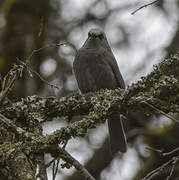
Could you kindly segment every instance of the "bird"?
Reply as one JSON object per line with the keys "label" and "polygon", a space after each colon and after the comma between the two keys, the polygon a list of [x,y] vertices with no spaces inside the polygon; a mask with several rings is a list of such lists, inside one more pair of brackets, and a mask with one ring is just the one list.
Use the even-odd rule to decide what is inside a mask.
{"label": "bird", "polygon": [[[98,28],[93,28],[88,33],[88,38],[82,46],[77,52],[73,64],[73,68],[74,74],[76,78],[79,90],[83,93],[94,92],[98,91],[102,89],[110,89],[115,90],[113,89],[120,88],[125,89],[125,84],[123,78],[121,74],[116,60],[111,49],[104,31]],[[109,139],[111,152],[113,156],[114,155],[119,152],[123,153],[127,151],[127,143],[125,134],[121,117],[120,116],[119,108],[117,106],[112,112],[108,119]]]}

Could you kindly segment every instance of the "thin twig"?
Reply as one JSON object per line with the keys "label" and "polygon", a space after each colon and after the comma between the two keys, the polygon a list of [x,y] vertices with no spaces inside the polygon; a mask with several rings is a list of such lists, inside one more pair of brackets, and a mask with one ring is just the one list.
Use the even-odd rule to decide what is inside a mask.
{"label": "thin twig", "polygon": [[40,51],[45,49],[48,48],[53,47],[57,47],[67,45],[71,46],[74,50],[77,50],[73,47],[75,46],[73,45],[69,42],[66,41],[61,43],[56,44],[52,44],[46,45],[38,49],[34,49],[31,53],[29,57],[28,56],[27,61],[31,61],[31,59],[34,55],[35,54],[38,52],[40,52]]}
{"label": "thin twig", "polygon": [[8,87],[4,87],[6,88],[0,92],[0,102],[2,102],[9,92],[14,84],[15,81],[17,76],[14,76],[10,82],[7,86]]}
{"label": "thin twig", "polygon": [[165,151],[162,149],[158,149],[151,147],[146,147],[146,149],[152,151],[156,152],[160,154],[161,154]]}
{"label": "thin twig", "polygon": [[0,102],[2,102],[12,88],[15,83],[15,82],[17,78],[22,72],[24,68],[24,66],[20,65],[17,66],[16,64],[6,75],[3,79],[2,84],[0,95]]}
{"label": "thin twig", "polygon": [[175,168],[175,166],[178,160],[178,158],[176,157],[173,162],[172,164],[173,164],[169,175],[167,176],[166,180],[169,180],[171,178]]}
{"label": "thin twig", "polygon": [[51,87],[55,88],[59,90],[60,90],[60,87],[56,86],[58,85],[51,84],[47,81],[37,72],[27,65],[28,64],[23,62],[19,60],[18,60],[20,63],[24,65],[30,74],[30,76],[32,76],[31,73],[33,73],[39,77],[39,79]]}
{"label": "thin twig", "polygon": [[88,170],[83,167],[85,166],[83,166],[74,158],[65,150],[63,149],[61,149],[62,152],[60,156],[61,156],[61,158],[75,167],[83,177],[84,180],[95,180],[95,178],[87,171]]}
{"label": "thin twig", "polygon": [[152,5],[155,4],[161,0],[156,0],[152,2],[144,5],[140,7],[131,13],[131,15],[133,15],[140,10],[147,7]]}
{"label": "thin twig", "polygon": [[63,43],[53,44],[47,45],[38,49],[34,49],[31,53],[29,57],[27,57],[27,59],[25,63],[21,61],[18,59],[17,60],[26,67],[28,71],[30,74],[30,76],[32,76],[31,72],[38,76],[40,79],[42,81],[48,85],[53,88],[55,88],[59,90],[60,90],[60,87],[59,87],[55,85],[51,84],[42,77],[39,73],[32,69],[29,65],[32,58],[35,54],[47,48],[54,47],[56,47],[66,45],[68,44],[69,45],[74,49],[74,46],[69,42],[61,42]]}
{"label": "thin twig", "polygon": [[178,151],[179,151],[179,147],[176,148],[171,151],[167,152],[164,152],[164,149],[158,149],[151,147],[147,147],[145,148],[151,151],[157,152],[158,153],[162,156],[170,156],[174,154]]}
{"label": "thin twig", "polygon": [[51,161],[46,164],[45,165],[46,168],[50,167],[51,165],[56,159],[52,159]]}
{"label": "thin twig", "polygon": [[[171,159],[167,162],[163,164],[157,168],[146,175],[142,180],[150,180],[154,177],[161,171],[170,164],[174,162],[176,160],[173,158]],[[179,158],[179,156],[178,156],[174,158]]]}
{"label": "thin twig", "polygon": [[41,81],[42,81],[51,87],[53,87],[59,90],[60,90],[60,87],[56,86],[58,85],[51,84],[47,81],[37,72],[28,66],[26,67],[33,73],[39,77]]}
{"label": "thin twig", "polygon": [[172,116],[167,114],[154,106],[148,102],[144,101],[141,102],[144,103],[155,110],[162,114],[173,121],[177,123],[179,123],[179,121],[175,118]]}
{"label": "thin twig", "polygon": [[55,180],[58,170],[59,163],[59,159],[57,159],[57,163],[56,164],[54,160],[53,166],[53,170],[52,168],[53,175],[52,179]]}
{"label": "thin twig", "polygon": [[163,156],[168,156],[173,154],[177,152],[178,150],[179,152],[179,147],[175,148],[175,149],[171,151],[166,153],[162,153]]}
{"label": "thin twig", "polygon": [[55,176],[56,178],[54,171],[55,173],[55,161],[53,162],[52,171],[52,180],[55,180]]}
{"label": "thin twig", "polygon": [[[179,156],[175,156],[177,157],[172,157],[169,161],[161,165],[161,166],[147,174],[142,180],[149,180],[156,176],[156,175],[171,163],[172,163],[172,167],[170,172],[169,175],[168,175],[166,180],[169,180],[171,177],[174,171],[176,163],[178,162],[179,158]],[[171,155],[175,153],[179,150],[179,147],[178,147],[171,151],[167,153],[164,153],[164,150],[156,149],[152,147],[145,147],[150,150],[158,153],[163,156],[166,156]]]}
{"label": "thin twig", "polygon": [[2,89],[3,80],[1,75],[1,73],[0,76],[0,87],[2,91]]}

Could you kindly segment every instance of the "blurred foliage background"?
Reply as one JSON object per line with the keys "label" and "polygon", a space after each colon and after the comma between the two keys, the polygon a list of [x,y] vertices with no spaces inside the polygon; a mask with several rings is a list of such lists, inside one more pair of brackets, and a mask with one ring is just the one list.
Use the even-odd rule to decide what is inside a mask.
{"label": "blurred foliage background", "polygon": [[[78,91],[77,84],[72,71],[72,65],[76,50],[80,48],[87,36],[87,32],[92,28],[99,27],[103,29],[106,33],[113,50],[127,86],[132,82],[139,80],[141,76],[144,76],[152,70],[153,65],[158,63],[171,54],[176,53],[179,49],[179,0],[159,0],[158,3],[143,9],[132,15],[130,14],[139,7],[150,2],[149,0],[130,0],[126,1],[112,0],[92,0],[90,1],[82,0],[2,0],[0,2],[0,72],[2,77],[16,64],[23,62],[29,62],[29,66],[41,76],[50,83],[59,86],[59,89],[55,89],[49,86],[35,74],[30,75],[27,71],[16,85],[15,90],[11,95],[11,99],[16,100],[29,95],[37,94],[41,96],[53,96],[60,97],[69,95]],[[168,160],[166,158],[162,158],[155,152],[146,150],[146,146],[150,146],[159,149],[163,149],[168,152],[179,146],[179,127],[174,124],[168,119],[162,116],[147,116],[139,110],[131,115],[125,122],[125,127],[128,139],[128,151],[121,157],[112,158],[109,154],[107,132],[106,125],[102,125],[91,131],[85,139],[75,139],[71,141],[67,148],[70,153],[75,157],[98,179],[107,180],[123,179],[122,180],[140,179],[152,170]],[[52,132],[67,124],[61,119],[56,119],[51,122],[44,124],[44,134]],[[74,169],[68,170],[58,170],[58,176],[60,179],[71,180],[80,179],[78,174]],[[160,173],[156,179],[165,179],[167,170]],[[172,178],[179,176],[177,167]],[[51,168],[49,168],[48,178],[51,179]],[[49,161],[50,157],[46,154],[46,160]]]}

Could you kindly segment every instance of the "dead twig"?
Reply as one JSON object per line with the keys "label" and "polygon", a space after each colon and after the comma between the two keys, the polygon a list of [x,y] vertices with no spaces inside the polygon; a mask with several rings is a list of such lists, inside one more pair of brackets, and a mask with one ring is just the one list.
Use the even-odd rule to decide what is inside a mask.
{"label": "dead twig", "polygon": [[24,71],[24,66],[22,65],[14,65],[14,66],[6,75],[3,79],[2,81],[2,85],[0,95],[0,103],[2,103],[4,99],[10,91],[14,85],[16,80],[17,80],[18,76],[22,77],[23,69]]}
{"label": "dead twig", "polygon": [[47,81],[37,72],[31,68],[28,64],[23,62],[19,60],[18,61],[25,66],[31,77],[32,77],[32,73],[33,73],[37,76],[38,76],[41,81],[53,88],[55,88],[59,90],[61,88],[56,85],[52,84],[51,84]]}
{"label": "dead twig", "polygon": [[178,157],[175,157],[173,162],[172,163],[172,167],[170,173],[167,177],[166,180],[169,180],[171,178],[175,168],[175,166],[178,160]]}
{"label": "dead twig", "polygon": [[95,179],[87,170],[86,168],[85,170],[85,167],[81,165],[78,161],[69,154],[66,150],[62,149],[61,148],[62,154],[60,155],[62,159],[69,163],[77,169],[82,176],[84,180],[95,180]]}
{"label": "dead twig", "polygon": [[[57,159],[57,160],[53,162],[52,175],[52,180],[55,180],[58,170],[59,163],[59,159]],[[56,163],[56,161],[57,161],[57,162]]]}
{"label": "dead twig", "polygon": [[147,7],[157,3],[161,0],[156,0],[152,2],[144,5],[140,7],[131,13],[131,15],[133,15],[140,10]]}
{"label": "dead twig", "polygon": [[[168,166],[171,164],[173,164],[172,169],[171,169],[170,173],[168,177],[169,178],[170,178],[173,173],[174,170],[172,170],[174,167],[173,166],[175,166],[175,165],[178,161],[179,160],[179,156],[175,156],[177,157],[174,157],[168,161],[157,168],[146,175],[142,180],[150,180],[162,171]],[[168,179],[166,179],[168,180],[170,179]]]}
{"label": "dead twig", "polygon": [[165,116],[173,121],[177,123],[179,123],[179,121],[175,118],[172,116],[168,114],[167,114],[161,110],[157,108],[148,102],[147,101],[143,101],[141,102],[147,105],[156,111]]}
{"label": "dead twig", "polygon": [[[165,168],[171,164],[172,166],[170,172],[167,177],[166,180],[170,180],[170,178],[171,178],[175,168],[176,163],[179,161],[179,156],[173,156],[169,161],[161,165],[161,166],[147,174],[142,180],[149,180],[151,179],[161,172]],[[163,149],[158,149],[151,147],[146,147],[146,149],[147,149],[154,152],[158,153],[162,156],[168,156],[174,154],[178,151],[179,151],[179,147],[176,148],[169,152],[166,153],[165,154]]]}
{"label": "dead twig", "polygon": [[167,152],[164,152],[164,149],[158,149],[151,147],[147,147],[145,148],[151,151],[157,152],[158,153],[162,156],[167,156],[174,155],[178,150],[179,152],[179,147],[176,148],[171,151]]}

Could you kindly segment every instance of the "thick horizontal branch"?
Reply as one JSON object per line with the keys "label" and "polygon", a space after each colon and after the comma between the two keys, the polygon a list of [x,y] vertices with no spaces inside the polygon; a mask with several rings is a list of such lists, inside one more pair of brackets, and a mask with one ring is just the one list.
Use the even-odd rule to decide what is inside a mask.
{"label": "thick horizontal branch", "polygon": [[[28,155],[32,153],[53,153],[55,144],[64,144],[73,137],[84,136],[90,128],[94,128],[97,124],[102,123],[108,118],[109,114],[113,111],[113,107],[120,105],[120,110],[124,115],[126,111],[131,111],[140,110],[148,114],[153,114],[160,113],[166,114],[170,118],[169,113],[179,113],[179,54],[177,54],[165,60],[157,66],[155,66],[153,71],[148,75],[136,83],[131,85],[125,90],[120,89],[112,90],[102,90],[98,92],[85,94],[79,94],[59,99],[53,98],[44,98],[36,96],[32,96],[25,98],[18,102],[14,103],[8,103],[5,105],[0,107],[1,119],[1,123],[3,123],[7,129],[11,128],[17,134],[21,137],[19,142],[14,144],[4,144],[0,146],[0,154],[1,164],[4,164],[9,158],[12,159],[14,155],[22,152]],[[31,132],[28,128],[32,126],[34,122],[42,122],[50,120],[54,117],[68,117],[69,121],[74,115],[85,115],[81,121],[75,122],[70,124],[66,127],[62,128],[47,136],[43,136],[37,132]],[[26,127],[22,126],[26,123]]]}
{"label": "thick horizontal branch", "polygon": [[58,130],[53,134],[48,136],[48,143],[63,143],[67,141],[72,137],[81,136],[85,135],[88,129],[95,127],[98,123],[102,123],[107,119],[113,108],[111,107],[115,106],[120,105],[121,114],[127,111],[131,111],[139,110],[143,111],[148,114],[160,113],[163,112],[164,114],[173,113],[179,113],[179,75],[178,71],[179,63],[179,54],[177,54],[167,59],[166,59],[161,63],[157,66],[155,66],[153,71],[147,76],[142,78],[141,80],[134,84],[128,87],[127,90],[115,89],[117,90],[102,90],[98,92],[85,94],[79,94],[68,97],[64,97],[60,99],[52,98],[43,98],[36,96],[31,96],[21,100],[21,101],[2,107],[0,111],[2,114],[10,119],[15,118],[19,121],[22,119],[24,124],[24,120],[28,122],[25,123],[31,122],[35,120],[40,122],[50,120],[54,117],[59,117],[63,116],[71,118],[72,116],[81,114],[86,115],[81,121],[70,124],[68,127]]}
{"label": "thick horizontal branch", "polygon": [[145,108],[146,113],[159,113],[149,107],[148,107],[142,102],[147,101],[158,109],[167,113],[175,113],[179,112],[178,104],[179,100],[179,72],[179,55],[177,54],[170,58],[165,60],[157,66],[155,66],[153,71],[148,75],[146,77],[142,77],[140,81],[128,87],[125,91],[120,89],[112,90],[102,90],[98,92],[85,94],[79,94],[68,97],[64,97],[58,100],[58,99],[52,97],[50,98],[43,98],[36,96],[31,96],[21,100],[21,101],[1,107],[0,112],[7,117],[11,119],[11,118],[26,119],[27,123],[29,120],[34,119],[38,121],[45,121],[50,120],[54,117],[59,117],[64,116],[70,118],[76,115],[84,115],[94,111],[99,116],[103,116],[103,114],[108,114],[111,107],[117,104],[121,105],[122,109],[126,111],[143,109]]}

